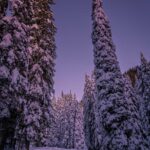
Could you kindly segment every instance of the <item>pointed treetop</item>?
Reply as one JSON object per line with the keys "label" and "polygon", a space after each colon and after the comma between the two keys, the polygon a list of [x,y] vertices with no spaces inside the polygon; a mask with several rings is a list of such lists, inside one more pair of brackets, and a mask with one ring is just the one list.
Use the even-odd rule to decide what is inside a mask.
{"label": "pointed treetop", "polygon": [[142,52],[141,53],[141,62],[142,66],[143,64],[147,64],[147,60]]}
{"label": "pointed treetop", "polygon": [[96,4],[97,4],[101,6],[103,5],[103,0],[93,0],[93,3]]}
{"label": "pointed treetop", "polygon": [[94,20],[99,24],[103,24],[105,22],[109,22],[107,16],[106,16],[104,11],[103,8],[103,1],[101,0],[93,0],[93,10],[92,19]]}

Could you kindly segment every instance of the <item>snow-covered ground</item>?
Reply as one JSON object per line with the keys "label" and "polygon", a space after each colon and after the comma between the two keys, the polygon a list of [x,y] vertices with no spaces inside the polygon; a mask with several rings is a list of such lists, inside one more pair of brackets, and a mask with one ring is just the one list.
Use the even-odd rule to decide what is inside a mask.
{"label": "snow-covered ground", "polygon": [[66,149],[60,148],[48,147],[43,147],[39,148],[33,148],[30,150],[76,150],[74,149]]}

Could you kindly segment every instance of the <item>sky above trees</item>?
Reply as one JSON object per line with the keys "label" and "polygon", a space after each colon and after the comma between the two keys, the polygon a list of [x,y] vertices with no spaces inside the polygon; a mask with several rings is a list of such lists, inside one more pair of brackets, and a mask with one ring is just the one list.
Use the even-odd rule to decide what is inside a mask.
{"label": "sky above trees", "polygon": [[[57,50],[56,70],[55,77],[55,88],[56,96],[58,96],[62,90],[65,92],[71,90],[77,94],[77,98],[81,99],[83,94],[84,78],[85,74],[91,72],[94,67],[93,62],[93,48],[91,40],[92,25],[91,16],[91,0],[66,0],[60,1],[58,0],[53,8],[54,12],[57,30],[56,40]],[[140,50],[144,53],[147,59],[150,60],[150,15],[149,11],[150,5],[150,1],[144,0],[104,0],[104,5],[105,11],[109,19],[112,30],[113,36],[113,40],[116,46],[118,59],[122,72],[126,71],[130,67],[138,65],[140,62]]]}

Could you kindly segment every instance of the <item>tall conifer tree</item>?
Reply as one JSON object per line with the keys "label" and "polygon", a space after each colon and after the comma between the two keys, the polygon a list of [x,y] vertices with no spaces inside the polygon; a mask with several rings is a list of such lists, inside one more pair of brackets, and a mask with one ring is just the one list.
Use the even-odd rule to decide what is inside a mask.
{"label": "tall conifer tree", "polygon": [[6,130],[6,136],[2,137],[2,143],[0,143],[1,148],[0,149],[7,148],[3,145],[6,145],[8,149],[9,148],[14,148],[14,135],[16,123],[16,120],[22,112],[23,108],[23,105],[26,100],[27,90],[28,85],[27,72],[28,67],[27,52],[27,29],[25,24],[21,23],[15,15],[16,11],[12,9],[14,4],[16,4],[15,2],[13,3],[9,0],[2,3],[8,5],[3,6],[2,10],[4,10],[3,15],[0,20],[0,57],[1,55],[0,62],[0,118],[1,122],[4,127],[4,134]]}
{"label": "tall conifer tree", "polygon": [[85,79],[84,93],[83,98],[83,107],[84,121],[84,125],[85,141],[88,148],[88,150],[98,150],[98,148],[97,144],[98,144],[96,132],[96,123],[95,106],[95,96],[94,98],[95,90],[95,83],[94,78],[87,75],[86,74]]}
{"label": "tall conifer tree", "polygon": [[31,143],[37,146],[48,145],[48,139],[51,133],[51,124],[53,120],[52,108],[51,103],[53,92],[53,88],[54,80],[53,82],[54,70],[55,65],[54,60],[56,57],[55,46],[55,42],[54,35],[56,31],[54,24],[53,14],[51,10],[51,6],[54,2],[51,0],[42,0],[44,1],[36,0],[18,0],[17,5],[14,5],[13,9],[16,10],[16,15],[19,21],[22,22],[28,26],[28,61],[29,65],[27,73],[28,73],[28,82],[29,80],[28,89],[28,93],[26,102],[24,105],[22,116],[18,122],[16,133],[16,137],[17,141],[16,148],[21,148],[25,140],[29,148],[30,143]]}
{"label": "tall conifer tree", "polygon": [[145,130],[148,137],[149,142],[150,144],[150,61],[149,63],[141,52],[141,64],[138,68],[138,77],[136,89],[138,94],[139,94],[139,99],[140,109],[141,117],[143,122],[143,126]]}
{"label": "tall conifer tree", "polygon": [[84,127],[83,122],[83,108],[82,103],[78,103],[76,115],[75,126],[75,143],[74,148],[77,150],[87,150],[87,147],[85,141]]}
{"label": "tall conifer tree", "polygon": [[[110,27],[109,22],[103,10],[102,4],[103,6],[102,0],[93,0],[93,9],[92,14],[93,26],[93,30],[92,39],[94,47],[94,60],[95,66],[96,92],[96,103],[98,114],[99,133],[98,137],[99,145],[99,149],[104,150],[108,149],[115,150],[125,149],[132,150],[141,149],[146,150],[144,149],[149,149],[147,143],[144,139],[140,129],[140,126],[135,123],[136,119],[132,114],[129,108],[130,107],[127,102],[125,96],[124,89],[125,85],[124,84],[122,75],[119,66],[115,52],[115,47],[112,40],[112,36]],[[142,140],[136,140],[137,138]]]}
{"label": "tall conifer tree", "polygon": [[76,117],[78,106],[78,102],[76,98],[72,93],[67,94],[63,94],[63,92],[61,96],[56,103],[56,108],[55,106],[56,112],[56,120],[58,137],[57,138],[58,143],[58,147],[67,148],[74,148],[75,144],[75,127]]}

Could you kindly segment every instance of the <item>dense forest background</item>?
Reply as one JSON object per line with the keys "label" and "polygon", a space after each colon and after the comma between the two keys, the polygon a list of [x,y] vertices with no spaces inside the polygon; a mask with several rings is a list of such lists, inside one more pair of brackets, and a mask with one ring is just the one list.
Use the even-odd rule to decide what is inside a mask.
{"label": "dense forest background", "polygon": [[135,66],[122,74],[116,53],[116,48],[112,39],[112,34],[109,21],[103,9],[103,4],[102,0],[92,0],[92,31],[91,38],[93,46],[93,55],[94,65],[93,70],[90,75],[85,75],[85,80],[83,94],[81,101],[72,91],[66,93],[62,92],[60,96],[56,97],[54,86],[55,66],[55,62],[57,58],[55,35],[57,30],[54,24],[54,16],[51,8],[54,3],[53,0],[1,0],[0,3],[0,90],[0,150],[28,150],[34,147],[53,147],[69,149],[84,150],[150,150],[150,62],[146,59],[142,52],[140,58],[141,62],[140,65]]}

